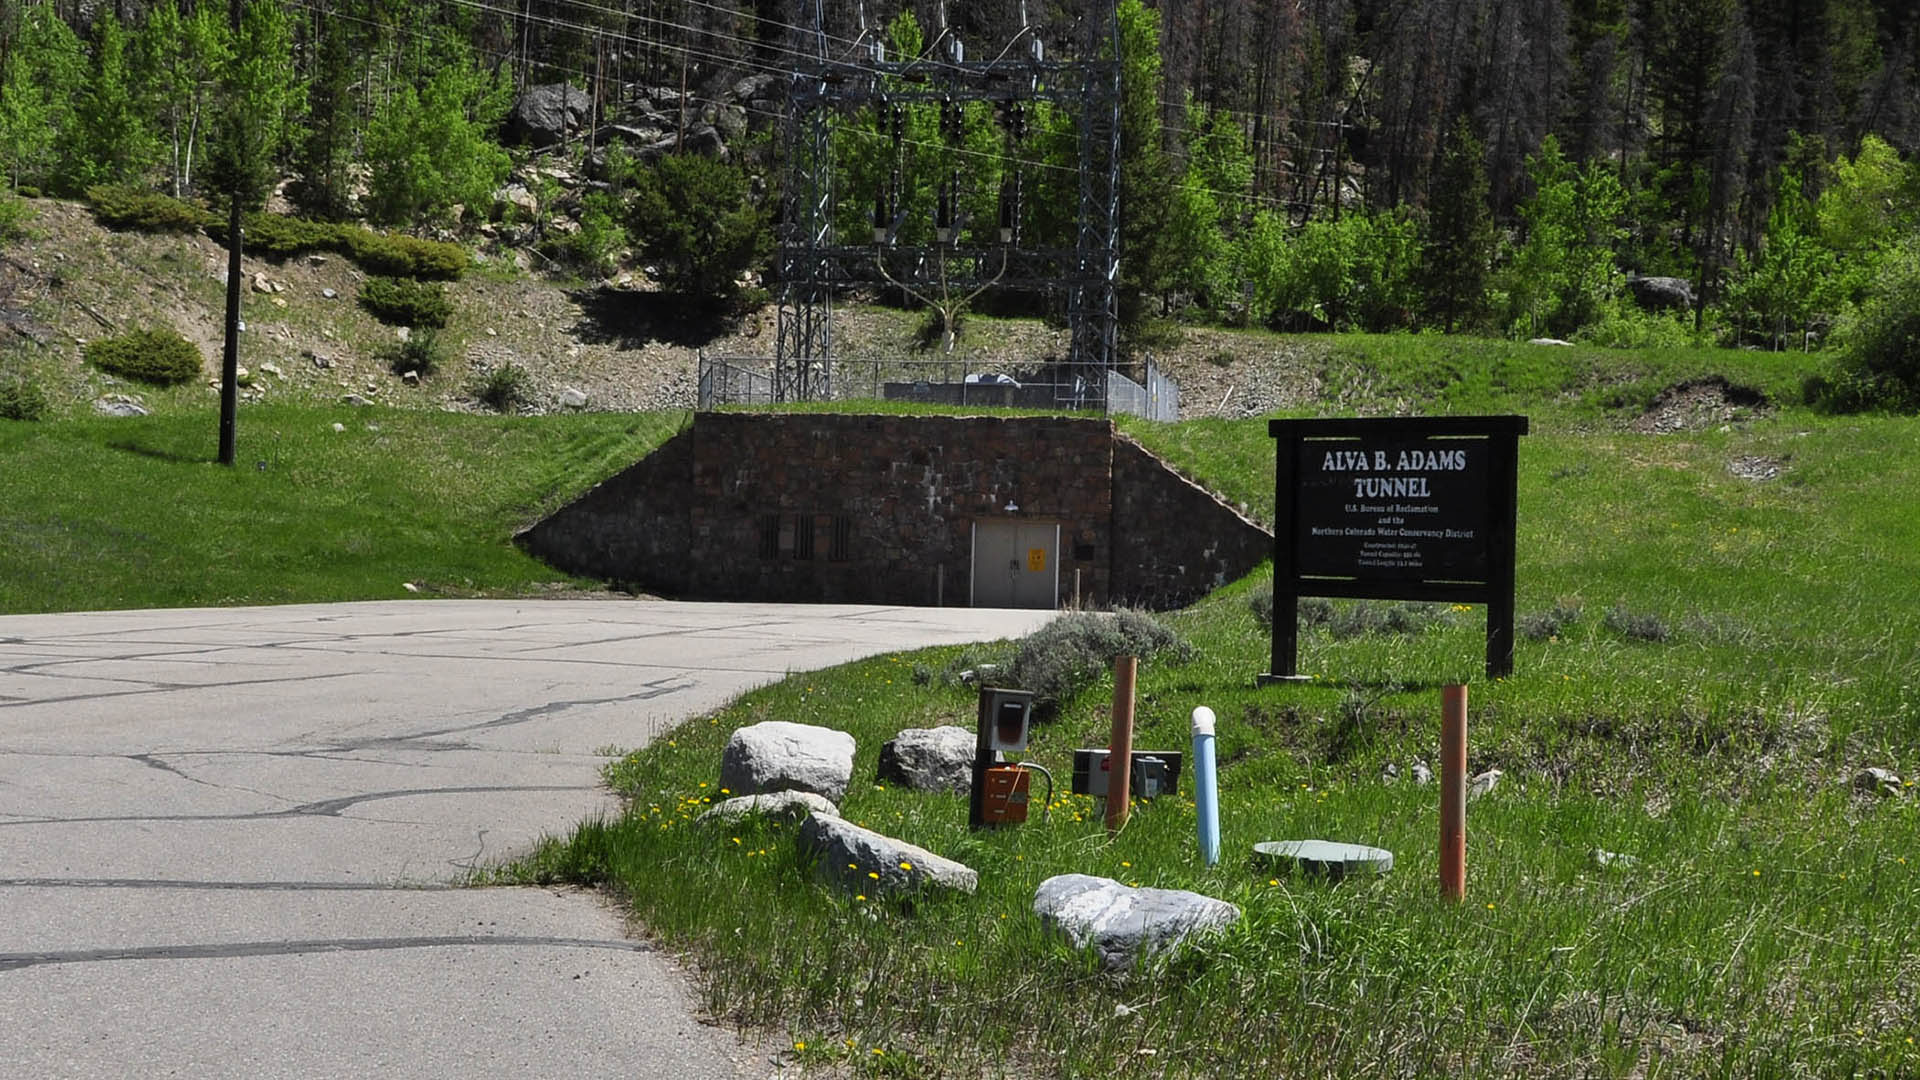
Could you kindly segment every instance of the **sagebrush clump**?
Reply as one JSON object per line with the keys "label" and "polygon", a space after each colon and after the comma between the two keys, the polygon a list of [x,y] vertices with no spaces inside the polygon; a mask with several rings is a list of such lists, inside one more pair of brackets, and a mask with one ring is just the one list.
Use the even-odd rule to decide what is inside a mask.
{"label": "sagebrush clump", "polygon": [[85,356],[88,362],[106,372],[141,382],[164,386],[174,385],[193,380],[202,373],[203,357],[194,344],[172,329],[144,329],[90,342],[85,348]]}
{"label": "sagebrush clump", "polygon": [[23,421],[41,420],[49,410],[49,402],[44,392],[36,382],[24,374],[0,374],[0,419]]}
{"label": "sagebrush clump", "polygon": [[484,374],[476,385],[474,392],[479,401],[498,412],[506,413],[512,411],[525,400],[529,379],[527,371],[519,366],[509,362]]}
{"label": "sagebrush clump", "polygon": [[1118,656],[1131,655],[1144,659],[1161,655],[1181,664],[1194,657],[1193,647],[1172,630],[1142,612],[1124,611],[1116,613],[1068,613],[1020,640],[1006,672],[1006,680],[1014,686],[1034,692],[1036,711],[1049,715],[1097,681]]}

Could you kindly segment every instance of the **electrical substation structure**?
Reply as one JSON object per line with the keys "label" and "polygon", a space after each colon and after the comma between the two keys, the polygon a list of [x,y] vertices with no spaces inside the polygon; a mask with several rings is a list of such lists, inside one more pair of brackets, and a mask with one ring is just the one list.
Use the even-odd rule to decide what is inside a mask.
{"label": "electrical substation structure", "polygon": [[[832,309],[835,293],[854,287],[893,286],[926,300],[933,292],[970,299],[991,287],[1064,298],[1071,339],[1065,368],[1052,379],[1057,407],[1105,410],[1108,374],[1116,361],[1121,86],[1117,16],[1113,0],[1089,5],[1079,59],[1048,60],[1043,40],[1028,23],[992,60],[971,60],[960,38],[944,22],[927,55],[889,58],[879,32],[865,30],[845,57],[831,56],[822,0],[816,0],[808,55],[791,73],[784,126],[788,168],[776,266],[780,286],[772,398],[777,401],[828,400],[834,396]],[[1029,169],[1021,153],[1034,104],[1046,103],[1077,122],[1078,206],[1071,246],[1031,242],[1022,221]],[[902,198],[902,152],[908,107],[939,105],[941,138],[953,163],[940,181],[933,243],[904,243],[901,230],[912,210]],[[982,102],[991,104],[1006,153],[1007,170],[999,194],[999,229],[969,228],[962,197],[970,192],[963,148],[965,108]],[[833,182],[835,128],[866,123],[893,148],[893,168],[876,190],[836,193]],[[852,243],[835,232],[835,206],[841,196],[874,206],[872,235]]]}

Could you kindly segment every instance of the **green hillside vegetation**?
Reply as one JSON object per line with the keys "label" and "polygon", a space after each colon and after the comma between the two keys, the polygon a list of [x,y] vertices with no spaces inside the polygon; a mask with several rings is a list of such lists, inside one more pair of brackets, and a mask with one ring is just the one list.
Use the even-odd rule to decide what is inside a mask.
{"label": "green hillside vegetation", "polygon": [[[1215,869],[1200,864],[1188,797],[1142,806],[1124,833],[1108,840],[1086,799],[1055,794],[1048,818],[1002,832],[969,834],[964,797],[919,795],[872,784],[879,747],[900,728],[973,723],[973,698],[956,673],[1012,659],[1011,645],[893,655],[789,679],[745,698],[608,769],[630,812],[555,841],[505,877],[612,885],[652,931],[695,954],[707,1004],[726,1020],[787,1032],[800,1061],[870,1076],[1311,1075],[1897,1075],[1920,1068],[1911,991],[1920,959],[1905,929],[1920,913],[1920,756],[1920,490],[1905,477],[1920,441],[1913,419],[1823,417],[1798,408],[1745,410],[1669,435],[1622,431],[1609,412],[1639,413],[1659,379],[1700,375],[1683,352],[1596,372],[1573,350],[1494,349],[1452,362],[1477,374],[1426,386],[1448,405],[1536,413],[1535,433],[1522,440],[1518,584],[1522,634],[1512,678],[1483,679],[1481,610],[1329,603],[1303,636],[1304,688],[1255,688],[1267,661],[1264,571],[1164,620],[1197,656],[1142,665],[1138,747],[1185,749],[1188,712],[1203,703],[1219,712],[1226,857]],[[774,718],[849,730],[860,744],[845,816],[979,869],[978,896],[905,902],[853,898],[816,882],[789,829],[759,823],[716,834],[690,821],[714,800],[720,750],[732,728]],[[1243,906],[1241,925],[1148,971],[1115,980],[1043,933],[1028,909],[1039,881],[1065,871],[1203,892]],[[1471,684],[1471,772],[1502,769],[1501,785],[1469,810],[1469,893],[1458,908],[1437,899],[1437,790],[1406,780],[1415,761],[1436,764],[1440,685]],[[1262,420],[1126,426],[1192,473],[1270,517],[1272,445]],[[1398,856],[1389,876],[1331,884],[1249,865],[1253,841],[1313,837],[1377,844]],[[1103,679],[1039,729],[1029,756],[1065,777],[1074,747],[1106,745],[1109,684]],[[1398,339],[1360,339],[1379,390],[1447,365]],[[1891,794],[1854,784],[1869,765],[1906,777]],[[1762,366],[1753,381],[1785,389],[1798,381],[1787,367]],[[1596,850],[1638,859],[1601,866]]]}
{"label": "green hillside vegetation", "polygon": [[510,534],[556,508],[590,482],[632,462],[677,430],[685,414],[598,414],[530,419],[460,416],[427,411],[261,406],[247,409],[242,460],[232,470],[213,465],[214,416],[204,411],[131,418],[0,424],[0,613],[151,607],[284,603],[423,596],[514,595],[577,585],[510,545]]}

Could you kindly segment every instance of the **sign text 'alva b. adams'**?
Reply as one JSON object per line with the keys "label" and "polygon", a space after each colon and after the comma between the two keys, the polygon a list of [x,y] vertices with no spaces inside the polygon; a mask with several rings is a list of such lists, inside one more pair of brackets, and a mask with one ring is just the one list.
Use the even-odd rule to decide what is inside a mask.
{"label": "sign text 'alva b. adams'", "polygon": [[1473,603],[1487,606],[1487,671],[1490,678],[1511,673],[1513,641],[1514,543],[1517,441],[1529,428],[1525,416],[1270,421],[1269,432],[1276,440],[1275,570],[1271,680],[1297,678],[1298,598],[1307,596]]}

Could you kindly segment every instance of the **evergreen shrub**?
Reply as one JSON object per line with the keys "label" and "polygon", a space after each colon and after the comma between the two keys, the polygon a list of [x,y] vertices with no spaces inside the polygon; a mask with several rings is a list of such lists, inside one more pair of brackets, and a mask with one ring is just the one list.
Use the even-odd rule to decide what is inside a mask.
{"label": "evergreen shrub", "polygon": [[141,382],[165,386],[187,382],[198,377],[202,369],[203,358],[196,346],[172,329],[143,329],[91,342],[85,347],[85,356],[88,362],[104,371]]}
{"label": "evergreen shrub", "polygon": [[150,232],[191,232],[207,227],[215,217],[204,209],[171,197],[125,185],[97,185],[87,189],[86,196],[96,219],[104,225]]}
{"label": "evergreen shrub", "polygon": [[409,278],[377,276],[369,278],[362,286],[358,299],[375,317],[388,324],[413,327],[444,328],[451,314],[451,304],[439,282],[421,282]]}

